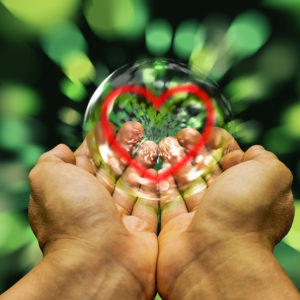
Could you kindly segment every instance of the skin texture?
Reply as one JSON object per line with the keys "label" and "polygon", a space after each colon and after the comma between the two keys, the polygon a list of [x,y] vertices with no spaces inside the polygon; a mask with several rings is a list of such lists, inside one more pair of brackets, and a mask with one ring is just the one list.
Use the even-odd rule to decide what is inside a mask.
{"label": "skin texture", "polygon": [[[60,145],[41,156],[38,162],[29,175],[31,190],[29,209],[29,220],[43,252],[44,257],[40,264],[14,286],[1,296],[1,299],[43,299],[47,294],[47,299],[153,299],[155,291],[155,277],[158,246],[156,234],[157,218],[157,203],[151,203],[151,210],[145,199],[132,199],[123,195],[122,199],[115,197],[117,180],[109,190],[102,185],[89,156],[86,141],[78,149],[74,154],[66,145]],[[137,122],[127,122],[119,132],[116,137],[127,152],[131,153],[140,141],[143,135],[143,128]],[[114,155],[116,161],[123,171],[127,166]],[[151,143],[150,147],[156,156],[158,148]],[[133,136],[137,137],[132,145],[126,142]],[[151,186],[144,186],[151,193],[156,193]],[[123,174],[128,175],[131,171],[127,169]],[[137,152],[137,159],[143,160]],[[152,167],[149,162],[144,167]]]}
{"label": "skin texture", "polygon": [[[157,271],[158,290],[164,299],[300,299],[299,294],[272,254],[273,247],[279,242],[288,231],[292,223],[294,213],[293,198],[291,191],[292,176],[289,170],[271,153],[259,146],[253,146],[244,153],[230,134],[219,128],[215,128],[207,144],[207,148],[202,150],[203,154],[214,153],[221,147],[223,155],[219,165],[215,166],[213,172],[214,180],[204,179],[206,186],[193,195],[188,192],[184,176],[178,174],[169,179],[172,191],[168,191],[176,201],[168,203],[168,196],[161,202],[162,220],[162,230],[159,236],[159,253]],[[174,138],[167,138],[161,141],[159,148],[160,155],[167,163],[174,164],[194,143],[193,136],[201,135],[191,129],[184,129]],[[172,150],[177,156],[168,155],[170,139],[172,140]],[[181,173],[186,173],[193,163],[197,165],[196,160],[186,167]],[[178,148],[175,152],[174,147]]]}
{"label": "skin texture", "polygon": [[[74,154],[66,145],[60,145],[42,156],[30,174],[31,196],[29,208],[29,219],[44,255],[40,264],[3,295],[0,299],[42,299],[46,294],[48,299],[153,299],[157,288],[163,299],[300,299],[297,291],[272,254],[272,249],[289,230],[293,217],[293,197],[290,189],[292,177],[288,169],[271,153],[258,146],[251,147],[244,153],[230,134],[219,128],[215,128],[205,148],[178,173],[158,185],[146,181],[140,184],[142,176],[120,159],[114,151],[107,153],[105,147],[109,144],[97,124],[90,137],[105,155],[105,160],[99,162],[99,170],[93,164],[85,141]],[[180,131],[176,138],[168,137],[161,142],[159,147],[149,140],[142,145],[134,158],[156,175],[153,166],[159,154],[167,167],[174,164],[195,144],[201,135],[194,130],[187,128]],[[116,135],[117,142],[131,155],[143,137],[144,131],[138,122],[126,122]],[[133,189],[142,191],[147,197],[137,199],[122,189],[124,183]],[[158,205],[160,205],[162,229],[157,239],[157,217]],[[201,175],[194,184],[190,184],[187,176],[196,173]],[[159,193],[160,201],[145,199],[150,198],[156,199]]]}

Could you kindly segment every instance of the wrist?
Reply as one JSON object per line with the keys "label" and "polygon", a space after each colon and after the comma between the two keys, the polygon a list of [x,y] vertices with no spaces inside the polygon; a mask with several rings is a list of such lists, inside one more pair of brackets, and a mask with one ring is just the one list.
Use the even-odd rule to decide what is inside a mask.
{"label": "wrist", "polygon": [[[123,266],[117,263],[113,256],[113,249],[106,249],[104,246],[101,251],[97,248],[78,241],[61,240],[48,245],[45,249],[42,263],[46,264],[55,270],[55,275],[66,281],[66,286],[69,291],[68,298],[73,299],[130,299],[143,299],[144,296],[142,288],[138,282]],[[82,297],[78,296],[82,293]]]}
{"label": "wrist", "polygon": [[193,254],[194,258],[177,279],[174,285],[170,299],[258,299],[284,299],[284,297],[291,299],[299,299],[296,290],[272,253],[272,249],[268,244],[263,242],[256,234],[250,234],[247,236],[237,236],[227,240],[219,239],[207,238],[208,244],[205,244],[205,238],[200,241],[194,240],[197,245],[193,243],[192,248],[198,250]]}

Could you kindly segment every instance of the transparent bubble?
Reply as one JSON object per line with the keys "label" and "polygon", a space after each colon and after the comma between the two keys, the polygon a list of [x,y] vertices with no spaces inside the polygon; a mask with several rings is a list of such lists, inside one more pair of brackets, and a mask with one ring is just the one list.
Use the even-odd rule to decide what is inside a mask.
{"label": "transparent bubble", "polygon": [[[210,181],[222,171],[219,162],[223,154],[225,142],[221,133],[213,127],[226,127],[231,118],[231,110],[227,101],[220,93],[216,85],[197,76],[184,64],[176,61],[164,59],[149,59],[122,67],[114,72],[103,81],[92,96],[85,113],[84,130],[91,156],[97,168],[97,176],[100,180],[117,200],[121,207],[131,211],[130,205],[138,199],[147,200],[158,200],[169,201],[178,197],[191,198],[204,192]],[[162,98],[162,94],[165,102],[160,105],[157,104]],[[209,102],[212,108],[211,116],[208,110]],[[199,142],[206,136],[205,145]],[[202,94],[196,93],[194,89],[200,90]],[[169,96],[165,94],[172,90]],[[194,145],[200,145],[196,150]],[[204,101],[205,96],[209,99]]]}

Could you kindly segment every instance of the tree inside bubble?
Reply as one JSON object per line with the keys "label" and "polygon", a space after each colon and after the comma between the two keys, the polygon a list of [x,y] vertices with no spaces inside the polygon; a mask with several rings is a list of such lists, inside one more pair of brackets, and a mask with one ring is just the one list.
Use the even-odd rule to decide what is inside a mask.
{"label": "tree inside bubble", "polygon": [[[100,124],[100,113],[102,108],[103,102],[111,92],[123,86],[133,85],[142,87],[157,97],[161,95],[166,91],[178,86],[183,86],[189,84],[196,85],[207,93],[212,101],[214,113],[214,126],[222,127],[226,127],[231,117],[231,111],[228,103],[220,93],[215,85],[193,74],[186,65],[171,60],[161,59],[155,59],[153,60],[147,60],[122,67],[110,75],[99,87],[91,99],[85,116],[84,131],[85,135],[89,133],[98,124]],[[204,103],[192,93],[186,92],[180,92],[173,95],[157,110],[147,98],[133,92],[121,94],[115,98],[108,114],[108,118],[117,137],[124,124],[131,121],[138,122],[143,128],[143,133],[142,138],[130,155],[134,159],[144,141],[151,141],[158,145],[163,140],[168,137],[175,137],[182,129],[189,128],[194,129],[202,135],[207,118],[207,112]],[[106,146],[100,146],[95,134],[90,134],[90,138],[88,138],[88,143],[92,157],[98,167],[105,165],[106,168],[111,169],[110,176],[117,178],[120,174],[115,170],[116,168],[109,163],[106,157],[107,152],[114,152],[113,147],[105,139],[101,142]],[[165,168],[167,164],[162,161],[161,155],[157,155],[157,158],[153,166],[157,171]],[[200,173],[193,170],[195,174],[189,177],[193,182],[196,173],[201,177],[204,172]],[[208,165],[205,173],[209,172],[210,167]],[[143,175],[141,171],[139,175],[142,179]]]}

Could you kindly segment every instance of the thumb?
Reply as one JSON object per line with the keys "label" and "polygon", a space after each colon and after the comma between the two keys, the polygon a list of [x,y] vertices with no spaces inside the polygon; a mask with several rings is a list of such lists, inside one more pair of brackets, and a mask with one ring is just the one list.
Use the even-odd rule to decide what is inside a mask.
{"label": "thumb", "polygon": [[266,160],[275,159],[277,160],[278,159],[276,155],[273,153],[264,149],[264,147],[260,145],[255,145],[253,146],[252,146],[245,152],[242,160],[243,162],[251,160],[261,161],[265,162]]}
{"label": "thumb", "polygon": [[73,153],[69,147],[63,144],[59,144],[51,150],[43,154],[39,159],[37,163],[38,164],[47,161],[59,162],[63,162],[73,164],[77,163],[76,162],[75,157]]}

